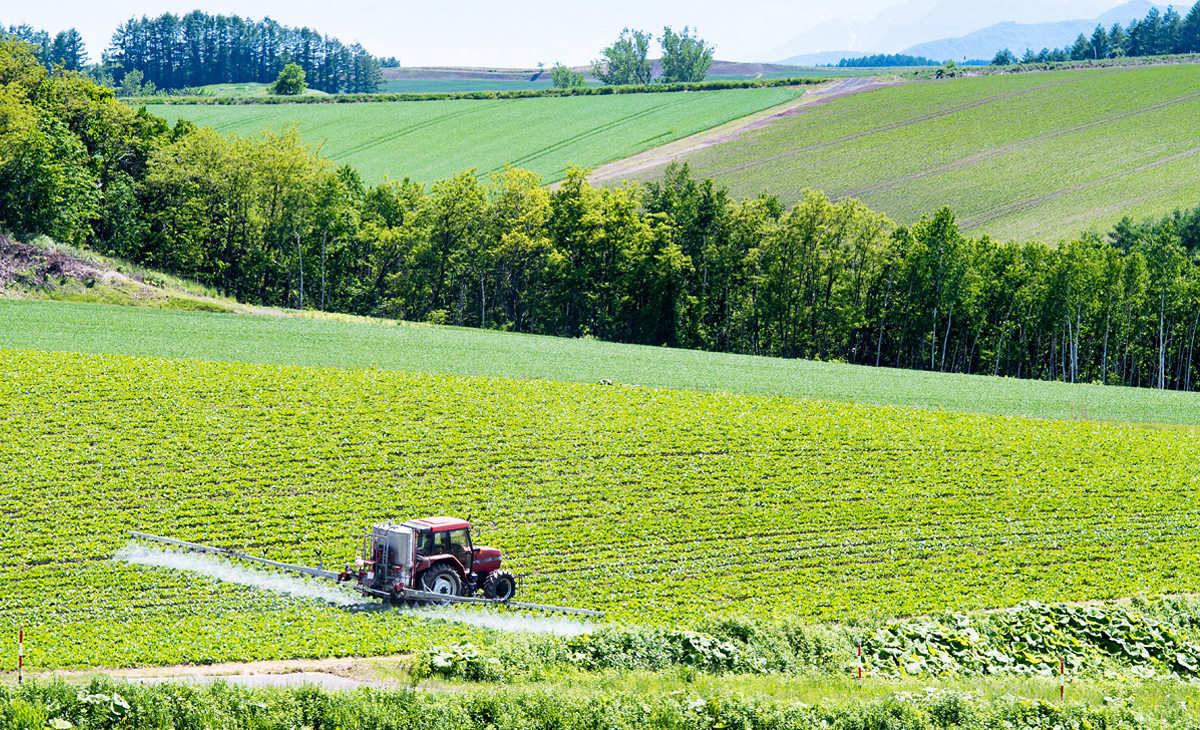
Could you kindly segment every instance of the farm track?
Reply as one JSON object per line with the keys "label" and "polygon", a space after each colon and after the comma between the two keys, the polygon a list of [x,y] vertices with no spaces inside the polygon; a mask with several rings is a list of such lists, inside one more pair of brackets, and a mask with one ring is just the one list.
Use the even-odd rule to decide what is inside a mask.
{"label": "farm track", "polygon": [[833,82],[815,90],[806,90],[799,99],[789,102],[632,156],[596,167],[588,178],[593,184],[622,179],[636,173],[662,166],[687,155],[734,139],[745,133],[766,127],[775,122],[811,107],[829,103],[845,96],[897,85],[902,82],[880,81],[862,76]]}

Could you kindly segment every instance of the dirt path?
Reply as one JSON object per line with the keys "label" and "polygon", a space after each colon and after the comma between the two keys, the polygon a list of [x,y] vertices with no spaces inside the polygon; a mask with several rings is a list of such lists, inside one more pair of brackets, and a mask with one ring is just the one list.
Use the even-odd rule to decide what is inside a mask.
{"label": "dirt path", "polygon": [[800,98],[705,131],[618,161],[599,166],[588,179],[594,184],[627,177],[642,171],[663,165],[695,152],[733,139],[746,132],[768,126],[778,120],[798,113],[805,108],[825,103],[851,94],[908,83],[884,78],[866,77],[854,77],[839,80],[806,90]]}
{"label": "dirt path", "polygon": [[[227,663],[206,665],[180,665],[156,667],[73,669],[48,670],[39,672],[27,671],[26,676],[46,679],[53,678],[81,681],[99,675],[132,681],[156,681],[173,680],[203,682],[221,679],[259,686],[266,684],[283,685],[302,683],[322,683],[321,678],[308,675],[329,675],[360,684],[398,686],[405,683],[400,672],[388,672],[382,665],[399,664],[410,660],[412,655],[392,655],[368,658],[337,658],[278,660]],[[16,683],[16,672],[5,672],[0,675],[5,683]],[[343,682],[330,683],[349,687]]]}

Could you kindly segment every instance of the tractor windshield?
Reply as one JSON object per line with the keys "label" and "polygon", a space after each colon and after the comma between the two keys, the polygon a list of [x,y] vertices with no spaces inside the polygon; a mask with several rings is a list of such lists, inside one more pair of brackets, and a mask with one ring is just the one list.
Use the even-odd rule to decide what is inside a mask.
{"label": "tractor windshield", "polygon": [[471,550],[469,531],[465,530],[454,530],[443,534],[447,536],[449,543],[447,552],[453,554],[465,567],[469,567],[471,562],[470,558]]}
{"label": "tractor windshield", "polygon": [[469,531],[464,529],[432,533],[420,534],[418,538],[417,555],[427,556],[451,554],[455,557],[465,566],[470,566],[471,547]]}

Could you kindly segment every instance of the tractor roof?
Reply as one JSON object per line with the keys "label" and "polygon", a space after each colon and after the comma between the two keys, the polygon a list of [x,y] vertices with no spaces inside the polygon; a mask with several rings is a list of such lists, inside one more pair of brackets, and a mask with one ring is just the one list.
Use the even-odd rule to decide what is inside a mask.
{"label": "tractor roof", "polygon": [[463,529],[470,529],[470,525],[467,521],[456,518],[444,516],[437,516],[410,520],[404,525],[417,529],[423,530],[427,529],[436,532]]}

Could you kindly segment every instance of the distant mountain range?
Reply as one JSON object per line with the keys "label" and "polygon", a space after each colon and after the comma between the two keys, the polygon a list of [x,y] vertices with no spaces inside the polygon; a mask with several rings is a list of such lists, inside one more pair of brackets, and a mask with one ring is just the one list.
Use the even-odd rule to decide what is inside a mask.
{"label": "distant mountain range", "polygon": [[[1150,0],[1131,0],[1114,8],[1112,0],[1065,0],[1061,2],[1043,2],[1039,0],[1013,0],[1003,3],[980,0],[909,0],[902,5],[882,11],[875,19],[866,22],[844,19],[827,21],[797,36],[787,43],[763,55],[767,58],[780,59],[778,63],[800,65],[835,63],[842,58],[858,57],[874,53],[899,53],[945,59],[990,58],[1005,46],[1020,56],[1026,47],[1034,49],[1061,47],[1074,41],[1079,33],[1090,34],[1098,22],[1109,28],[1113,22],[1127,23],[1144,17],[1154,5]],[[1024,23],[1012,22],[1014,17],[1029,21]]]}
{"label": "distant mountain range", "polygon": [[[1008,48],[1019,58],[1027,48],[1036,52],[1044,48],[1066,48],[1082,33],[1089,38],[1098,23],[1108,30],[1115,22],[1125,26],[1132,20],[1144,18],[1155,5],[1147,0],[1132,0],[1093,19],[1065,21],[1025,25],[1011,22],[997,24],[958,38],[945,39],[913,45],[902,53],[938,59],[991,58],[1001,49]],[[1167,6],[1158,6],[1161,12],[1166,12]]]}

